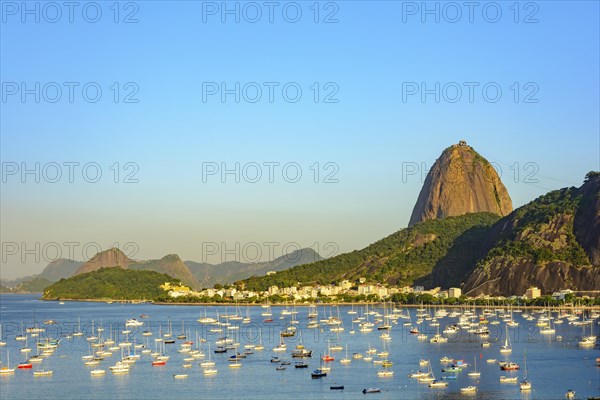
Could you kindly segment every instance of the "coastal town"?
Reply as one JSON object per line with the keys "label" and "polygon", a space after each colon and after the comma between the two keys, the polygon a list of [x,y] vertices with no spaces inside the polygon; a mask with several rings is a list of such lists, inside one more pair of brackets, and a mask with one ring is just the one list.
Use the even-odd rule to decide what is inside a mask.
{"label": "coastal town", "polygon": [[[279,298],[287,302],[311,302],[318,298],[321,302],[341,300],[348,298],[377,301],[390,301],[396,294],[428,295],[435,299],[453,299],[466,298],[460,288],[452,287],[444,291],[440,286],[426,291],[423,286],[390,287],[380,284],[367,283],[366,278],[360,278],[358,282],[344,280],[337,284],[309,286],[299,286],[283,287],[271,286],[265,291],[253,291],[240,289],[234,286],[215,285],[215,288],[208,288],[196,291],[184,285],[166,282],[160,287],[167,292],[170,298],[179,300],[196,298],[201,299],[225,300],[245,302],[252,302]],[[556,301],[562,301],[579,297],[586,299],[594,298],[594,296],[569,289],[565,289],[551,293],[543,294],[538,287],[529,287],[524,294],[506,297],[502,296],[493,296],[480,295],[475,299],[516,300],[532,300],[540,298],[544,295],[549,295]]]}

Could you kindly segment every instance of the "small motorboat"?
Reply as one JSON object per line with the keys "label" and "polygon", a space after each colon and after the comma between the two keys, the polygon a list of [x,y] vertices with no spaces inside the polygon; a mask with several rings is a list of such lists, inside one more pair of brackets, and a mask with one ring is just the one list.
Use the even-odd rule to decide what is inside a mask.
{"label": "small motorboat", "polygon": [[431,388],[441,388],[446,387],[450,384],[448,382],[439,380],[435,380],[428,384],[428,386]]}
{"label": "small motorboat", "polygon": [[287,369],[286,368],[285,366],[280,366],[282,365],[276,367],[277,372],[278,371],[282,371]]}
{"label": "small motorboat", "polygon": [[344,390],[344,385],[338,385],[336,386],[330,386],[330,390]]}
{"label": "small motorboat", "polygon": [[457,380],[457,375],[444,375],[440,378],[443,380]]}
{"label": "small motorboat", "polygon": [[464,387],[460,389],[461,391],[461,393],[473,393],[477,391],[477,387],[475,386],[467,386],[469,387]]}
{"label": "small motorboat", "polygon": [[319,368],[319,369],[314,370],[311,374],[311,378],[314,379],[318,379],[322,377],[324,377],[328,374],[324,370]]}
{"label": "small motorboat", "polygon": [[520,384],[520,390],[523,391],[527,391],[531,390],[532,386],[530,381],[529,381],[525,378]]}
{"label": "small motorboat", "polygon": [[105,375],[106,371],[102,369],[98,369],[90,371],[90,373],[92,376],[96,376]]}
{"label": "small motorboat", "polygon": [[175,374],[173,375],[174,379],[184,379],[188,378],[188,374]]}
{"label": "small motorboat", "polygon": [[363,394],[372,393],[380,393],[381,391],[381,389],[379,388],[364,388],[362,392]]}
{"label": "small motorboat", "polygon": [[576,393],[575,392],[574,390],[570,389],[566,391],[565,396],[567,398],[574,398]]}
{"label": "small motorboat", "polygon": [[34,371],[33,374],[35,376],[48,376],[53,374],[53,371],[51,370],[36,370],[38,371]]}

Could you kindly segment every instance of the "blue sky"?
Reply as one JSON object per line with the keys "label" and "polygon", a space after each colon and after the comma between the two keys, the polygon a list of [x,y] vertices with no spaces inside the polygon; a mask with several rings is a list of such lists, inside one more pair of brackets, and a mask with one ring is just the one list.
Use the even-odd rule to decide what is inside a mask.
{"label": "blue sky", "polygon": [[[423,14],[422,2],[368,1],[317,2],[319,23],[315,23],[315,2],[276,2],[271,24],[265,2],[227,2],[229,9],[240,8],[239,24],[233,14],[221,15],[223,2],[121,2],[118,17],[111,2],[98,2],[102,15],[92,24],[96,9],[85,2],[78,3],[70,23],[68,9],[62,8],[60,18],[46,2],[28,2],[32,10],[39,3],[39,21],[22,11],[20,2],[2,2],[1,34],[1,155],[4,173],[1,193],[2,277],[12,278],[39,270],[48,262],[40,250],[55,242],[66,256],[66,242],[77,242],[74,258],[82,259],[84,246],[91,257],[96,242],[103,249],[114,243],[136,243],[133,258],[148,259],[175,252],[185,259],[214,262],[248,258],[240,251],[208,257],[202,244],[215,242],[230,249],[256,242],[268,259],[267,242],[276,242],[274,256],[281,255],[286,243],[314,247],[326,255],[357,249],[406,226],[422,183],[421,174],[402,177],[407,164],[429,168],[445,147],[464,139],[499,168],[516,207],[554,188],[580,185],[587,170],[599,170],[599,2],[518,2],[480,2],[471,15],[463,3],[427,2],[428,9],[439,8],[439,23],[433,14]],[[201,175],[206,165],[240,166],[240,183],[231,175]],[[239,103],[231,93],[221,100],[221,84],[231,91],[239,81]],[[40,183],[32,174],[21,177],[22,166],[33,169],[40,164]],[[22,84],[35,92],[36,81],[40,84],[38,104],[33,93],[22,98]],[[261,166],[262,178],[251,184],[252,162]],[[432,93],[421,99],[421,88],[433,89],[439,84],[439,102]],[[53,163],[61,166],[62,178],[51,184]],[[273,183],[267,177],[269,162],[277,162]],[[65,163],[78,162],[72,183]],[[86,182],[98,167],[103,172],[97,183]],[[40,243],[39,262],[26,252]],[[297,183],[289,182],[298,168],[303,174]],[[258,4],[263,17],[250,23]],[[84,179],[81,166],[95,162]],[[103,91],[97,102],[92,103],[97,86]],[[302,14],[296,23],[289,22],[299,8]],[[122,182],[129,172],[138,183]],[[284,178],[281,168],[288,163],[291,168]],[[74,88],[73,102],[69,102],[69,85]],[[258,86],[263,96],[253,104]],[[453,23],[457,5],[462,17]],[[269,101],[269,87],[274,87],[273,102]],[[87,83],[89,92],[86,99],[81,90]],[[293,103],[297,87],[303,92]],[[475,89],[470,102],[468,86]]]}

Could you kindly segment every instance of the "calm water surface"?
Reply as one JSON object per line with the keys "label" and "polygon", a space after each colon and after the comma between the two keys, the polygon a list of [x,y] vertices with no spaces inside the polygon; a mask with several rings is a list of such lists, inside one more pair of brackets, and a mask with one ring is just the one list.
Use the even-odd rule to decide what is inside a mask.
{"label": "calm water surface", "polygon": [[[360,315],[362,308],[356,307],[357,315],[348,315],[349,307],[318,307],[319,319],[340,315],[345,331],[333,334],[325,323],[319,329],[308,329],[308,307],[296,307],[297,332],[295,337],[287,338],[288,350],[282,354],[271,351],[280,341],[279,332],[289,325],[290,316],[281,317],[282,307],[272,307],[273,323],[263,323],[262,307],[241,307],[169,306],[142,304],[68,302],[64,303],[39,301],[37,295],[1,295],[0,300],[0,315],[6,347],[0,347],[4,366],[10,351],[10,365],[15,366],[26,358],[20,349],[25,343],[14,340],[21,332],[21,322],[26,327],[38,325],[47,329],[40,337],[62,338],[60,345],[53,355],[34,365],[33,369],[53,370],[53,376],[34,377],[31,370],[16,370],[14,374],[0,377],[0,399],[191,399],[364,399],[428,399],[451,398],[492,399],[562,399],[567,389],[575,390],[579,399],[600,395],[600,369],[594,363],[600,355],[600,347],[581,349],[577,344],[583,328],[564,323],[556,326],[555,335],[541,335],[534,321],[525,321],[519,313],[513,313],[519,327],[508,329],[514,352],[506,355],[499,353],[499,347],[505,340],[506,325],[489,325],[491,348],[481,348],[481,339],[467,332],[450,335],[450,342],[438,344],[418,341],[401,318],[391,329],[392,340],[383,342],[377,329],[363,334],[355,323],[355,334],[349,333],[353,328],[352,319]],[[159,329],[165,334],[171,328],[174,339],[183,329],[196,349],[196,334],[207,341],[201,347],[209,358],[208,344],[214,351],[216,338],[226,334],[239,342],[241,352],[245,344],[263,342],[265,349],[246,356],[240,369],[229,369],[227,358],[234,353],[231,349],[225,354],[211,354],[219,372],[210,378],[204,375],[197,359],[190,368],[183,369],[185,355],[177,351],[184,340],[165,345],[165,353],[171,357],[166,366],[152,367],[150,354],[143,354],[127,375],[114,375],[108,370],[122,355],[118,350],[94,367],[84,367],[81,357],[91,351],[86,337],[91,335],[92,323],[105,329],[102,335],[125,341],[124,324],[128,318],[137,318],[147,325],[132,329],[128,341],[146,344],[154,352]],[[347,365],[339,363],[347,351],[334,352],[335,361],[330,363],[331,371],[324,379],[312,380],[309,373],[320,365],[320,354],[327,353],[329,341],[348,347],[349,358],[356,352],[364,353],[370,346],[388,350],[394,377],[377,377],[378,365],[357,358]],[[436,378],[449,374],[441,372],[440,358],[446,356],[472,363],[475,357],[481,377],[476,379],[466,376],[473,366],[460,372],[445,389],[432,389],[408,377],[409,373],[428,367],[419,367],[419,359],[429,359]],[[210,317],[237,313],[251,316],[251,323],[230,322],[240,330],[224,329],[224,333],[210,332],[210,327],[196,321],[206,313]],[[521,393],[517,384],[499,384],[500,375],[524,376],[524,353],[533,390],[529,393]],[[290,352],[300,343],[313,352],[313,357],[304,359],[309,365],[309,369],[296,369]],[[504,372],[494,363],[485,362],[490,358],[517,362],[522,366],[520,371]],[[284,371],[274,370],[277,364],[269,362],[274,355],[292,362]],[[478,386],[478,394],[460,394],[460,387]],[[78,317],[84,337],[67,338],[77,327]],[[431,336],[437,329],[425,321],[420,328]],[[439,318],[440,328],[457,322],[456,318]],[[363,395],[362,390],[371,387],[382,388],[382,393]],[[90,369],[106,369],[106,376],[91,377]],[[28,346],[36,353],[35,338],[29,337]],[[345,385],[344,391],[330,390],[331,385]],[[189,374],[187,379],[175,380],[173,374]],[[140,333],[150,328],[154,335],[146,338]],[[57,320],[57,325],[43,325],[44,320]],[[410,309],[412,324],[415,320],[416,309]],[[596,333],[600,330],[596,319],[593,326]],[[147,314],[149,318],[141,319],[140,314]],[[556,335],[561,335],[563,340],[557,342]]]}

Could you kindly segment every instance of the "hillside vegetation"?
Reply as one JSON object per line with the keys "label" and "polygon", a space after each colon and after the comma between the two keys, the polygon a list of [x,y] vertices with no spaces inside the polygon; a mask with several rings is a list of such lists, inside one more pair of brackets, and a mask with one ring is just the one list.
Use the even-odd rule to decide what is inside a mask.
{"label": "hillside vegetation", "polygon": [[[239,283],[251,290],[264,290],[273,285],[284,287],[298,284],[326,284],[338,282],[345,279],[352,280],[364,277],[369,281],[400,285],[412,284],[419,278],[426,279],[438,262],[445,258],[446,262],[461,268],[458,264],[468,252],[456,251],[456,258],[448,253],[459,236],[464,243],[478,243],[483,235],[500,217],[491,213],[474,213],[455,217],[425,221],[410,228],[403,229],[362,249],[317,262],[298,266],[269,276],[251,278]],[[459,273],[458,280],[464,277]]]}
{"label": "hillside vegetation", "polygon": [[118,267],[104,268],[91,272],[77,275],[73,277],[61,280],[44,289],[43,298],[47,300],[52,299],[70,299],[74,300],[93,299],[138,300],[154,300],[164,295],[165,291],[159,287],[166,282],[180,283],[180,281],[168,275],[150,271],[139,271],[129,270]]}

